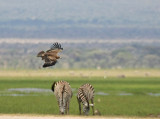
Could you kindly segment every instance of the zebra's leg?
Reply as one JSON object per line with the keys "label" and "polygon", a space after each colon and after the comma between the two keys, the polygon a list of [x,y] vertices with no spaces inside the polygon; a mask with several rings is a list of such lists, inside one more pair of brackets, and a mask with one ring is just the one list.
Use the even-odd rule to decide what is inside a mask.
{"label": "zebra's leg", "polygon": [[66,114],[69,114],[69,101],[67,99],[66,106]]}
{"label": "zebra's leg", "polygon": [[67,109],[68,111],[68,115],[69,113],[69,108],[70,102],[68,101]]}
{"label": "zebra's leg", "polygon": [[59,114],[61,114],[60,109],[60,104],[58,99],[57,103],[58,101],[59,110]]}
{"label": "zebra's leg", "polygon": [[65,115],[67,113],[67,109],[66,108],[67,104],[66,99],[63,99],[63,108]]}
{"label": "zebra's leg", "polygon": [[68,104],[67,103],[65,104],[66,110],[65,108],[65,113],[68,114],[68,110],[67,106]]}
{"label": "zebra's leg", "polygon": [[67,107],[67,114],[69,114],[69,100],[67,103],[66,109]]}
{"label": "zebra's leg", "polygon": [[78,98],[77,99],[79,106],[79,112],[81,116],[81,104]]}
{"label": "zebra's leg", "polygon": [[81,114],[81,103],[79,101],[79,106],[80,116]]}
{"label": "zebra's leg", "polygon": [[93,116],[94,114],[94,101],[95,100],[91,99],[92,106]]}

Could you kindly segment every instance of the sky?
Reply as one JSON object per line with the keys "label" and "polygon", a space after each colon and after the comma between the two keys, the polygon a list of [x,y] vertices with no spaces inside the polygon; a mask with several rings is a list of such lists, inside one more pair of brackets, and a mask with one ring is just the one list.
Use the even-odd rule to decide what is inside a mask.
{"label": "sky", "polygon": [[0,21],[19,19],[38,19],[48,21],[50,21],[58,19],[71,19],[75,20],[80,19],[93,19],[95,18],[100,20],[104,19],[113,20],[118,22],[125,21],[129,20],[133,22],[147,22],[152,25],[156,25],[159,24],[160,18],[160,0],[0,0]]}

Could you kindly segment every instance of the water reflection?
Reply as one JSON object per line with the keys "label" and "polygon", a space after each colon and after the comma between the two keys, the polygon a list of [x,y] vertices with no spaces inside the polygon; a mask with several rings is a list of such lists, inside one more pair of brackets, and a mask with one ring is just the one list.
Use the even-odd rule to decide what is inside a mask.
{"label": "water reflection", "polygon": [[45,89],[37,88],[11,88],[7,90],[10,91],[15,91],[29,93],[33,93],[31,92],[36,93],[34,92],[39,93],[45,92],[43,93],[48,92],[53,92],[49,89]]}
{"label": "water reflection", "polygon": [[[52,91],[51,90],[51,89],[35,88],[10,88],[6,90],[1,90],[0,92],[0,96],[39,96],[41,95],[46,96],[53,95]],[[121,92],[115,94],[113,93],[97,92],[95,92],[95,95],[107,96],[110,95],[127,96],[131,96],[136,94],[133,93]],[[160,93],[146,93],[146,95],[153,96],[160,96]],[[73,88],[72,90],[75,96],[77,95],[77,93],[76,89]]]}
{"label": "water reflection", "polygon": [[148,95],[153,96],[160,96],[160,93],[148,93]]}

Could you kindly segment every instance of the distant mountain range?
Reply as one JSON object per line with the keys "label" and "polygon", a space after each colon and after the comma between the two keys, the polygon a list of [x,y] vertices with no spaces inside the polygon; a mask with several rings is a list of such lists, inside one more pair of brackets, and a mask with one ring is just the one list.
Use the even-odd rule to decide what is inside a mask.
{"label": "distant mountain range", "polygon": [[159,8],[160,0],[133,0],[135,1],[127,0],[82,0],[78,1],[72,0],[28,0],[22,2],[21,0],[0,0],[0,38],[56,38],[79,39],[85,38],[88,39],[113,39],[117,38],[130,39],[160,39],[160,6]]}

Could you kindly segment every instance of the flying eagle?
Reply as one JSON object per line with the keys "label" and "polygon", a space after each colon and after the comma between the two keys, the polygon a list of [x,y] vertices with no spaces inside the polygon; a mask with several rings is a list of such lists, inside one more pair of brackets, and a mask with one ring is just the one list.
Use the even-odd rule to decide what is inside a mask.
{"label": "flying eagle", "polygon": [[52,45],[51,45],[50,49],[46,51],[47,52],[42,51],[37,54],[37,57],[41,57],[43,61],[44,59],[45,61],[45,62],[43,66],[43,68],[55,65],[57,63],[57,59],[61,58],[57,55],[61,50],[62,52],[63,48],[61,48],[61,44],[60,44],[56,42],[57,43],[55,43]]}

